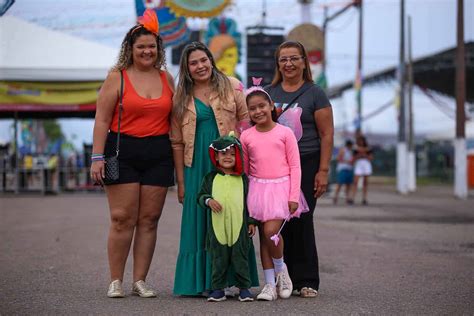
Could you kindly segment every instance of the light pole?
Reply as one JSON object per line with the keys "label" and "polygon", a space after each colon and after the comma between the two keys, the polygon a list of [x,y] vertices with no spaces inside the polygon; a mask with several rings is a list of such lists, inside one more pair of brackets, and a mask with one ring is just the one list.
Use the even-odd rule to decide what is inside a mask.
{"label": "light pole", "polygon": [[465,58],[464,35],[464,31],[463,0],[457,0],[457,38],[456,61],[456,139],[454,140],[455,154],[454,192],[455,196],[466,200],[468,194],[467,189],[467,179],[466,175],[467,165],[467,158],[465,134],[465,99],[466,95],[465,76]]}
{"label": "light pole", "polygon": [[408,194],[407,159],[406,129],[405,108],[405,83],[406,79],[405,74],[405,34],[404,19],[405,15],[404,8],[405,2],[404,0],[400,0],[400,40],[399,45],[400,49],[399,54],[399,67],[398,71],[399,81],[399,124],[397,150],[397,189],[400,194]]}

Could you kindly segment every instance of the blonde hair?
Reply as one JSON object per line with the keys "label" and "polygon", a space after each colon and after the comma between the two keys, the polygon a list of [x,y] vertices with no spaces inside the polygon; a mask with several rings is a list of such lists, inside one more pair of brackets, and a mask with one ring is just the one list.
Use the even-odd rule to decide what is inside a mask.
{"label": "blonde hair", "polygon": [[304,47],[300,42],[294,41],[288,41],[281,43],[275,52],[274,60],[275,66],[275,70],[274,77],[271,84],[273,87],[283,81],[283,79],[279,69],[279,65],[278,61],[280,56],[280,51],[285,48],[297,48],[299,52],[303,58],[305,63],[305,68],[303,72],[303,78],[305,82],[313,82],[313,80],[310,67],[307,53]]}
{"label": "blonde hair", "polygon": [[206,54],[210,61],[212,66],[210,82],[211,90],[217,92],[220,100],[226,103],[228,97],[233,91],[232,85],[228,77],[217,68],[212,54],[204,44],[200,42],[193,42],[185,46],[181,56],[179,68],[179,80],[173,100],[173,114],[181,121],[187,106],[193,95],[194,81],[189,71],[188,63],[190,54],[195,51],[200,50]]}
{"label": "blonde hair", "polygon": [[139,37],[143,35],[152,35],[156,37],[156,39],[158,54],[157,59],[154,67],[161,70],[166,68],[166,61],[164,47],[163,42],[161,36],[155,34],[149,31],[141,25],[136,25],[129,30],[125,36],[122,42],[121,47],[117,61],[115,65],[111,69],[111,71],[119,71],[124,70],[128,68],[133,64],[132,49],[134,44]]}

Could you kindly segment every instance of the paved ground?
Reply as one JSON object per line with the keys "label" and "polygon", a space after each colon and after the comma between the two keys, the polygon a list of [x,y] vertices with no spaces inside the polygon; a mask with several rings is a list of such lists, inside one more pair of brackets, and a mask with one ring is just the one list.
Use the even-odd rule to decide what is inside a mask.
{"label": "paved ground", "polygon": [[[318,314],[322,315],[361,314],[440,314],[451,315],[474,314],[474,196],[466,201],[453,199],[451,187],[423,187],[416,194],[404,197],[395,194],[392,186],[374,185],[370,195],[370,206],[357,205],[349,207],[343,204],[333,206],[329,198],[322,199],[318,205],[316,221],[318,246],[320,255],[321,281],[320,297],[313,299],[303,299],[298,297],[272,302],[241,303],[235,300],[219,303],[207,303],[203,298],[181,298],[171,296],[179,234],[180,212],[174,192],[170,192],[159,227],[157,248],[148,281],[158,289],[159,297],[155,299],[143,299],[129,295],[124,299],[110,299],[105,296],[108,283],[106,244],[108,217],[105,197],[101,194],[73,194],[54,196],[0,196],[0,315],[57,314],[174,314],[179,315],[202,314]],[[129,266],[125,278],[125,284],[128,290],[131,283],[131,271]]]}

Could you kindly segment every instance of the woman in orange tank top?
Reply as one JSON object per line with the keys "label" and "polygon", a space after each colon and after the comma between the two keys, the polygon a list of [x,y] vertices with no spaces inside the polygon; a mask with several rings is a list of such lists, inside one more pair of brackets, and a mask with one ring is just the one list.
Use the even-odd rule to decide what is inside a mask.
{"label": "woman in orange tank top", "polygon": [[119,179],[112,183],[107,183],[105,189],[109,204],[111,223],[108,239],[108,253],[111,281],[107,295],[111,297],[125,297],[122,283],[126,261],[133,241],[134,264],[132,292],[142,297],[155,297],[156,293],[145,282],[155,248],[157,227],[169,186],[174,185],[174,170],[171,146],[168,135],[169,129],[169,118],[172,106],[173,82],[171,75],[165,69],[165,54],[162,40],[158,33],[158,23],[156,15],[153,10],[147,10],[137,25],[131,28],[125,36],[117,63],[111,70],[103,84],[98,98],[93,137],[93,150],[91,168],[91,179],[104,186],[104,158],[115,155],[116,151],[119,113],[118,107],[121,83],[121,76],[123,76],[123,108],[120,125],[119,170]]}

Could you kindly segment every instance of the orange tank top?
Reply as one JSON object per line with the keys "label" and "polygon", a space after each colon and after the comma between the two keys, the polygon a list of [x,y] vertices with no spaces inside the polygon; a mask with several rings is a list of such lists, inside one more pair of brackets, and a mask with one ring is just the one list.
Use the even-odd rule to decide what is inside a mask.
{"label": "orange tank top", "polygon": [[[161,97],[154,99],[148,99],[138,95],[129,78],[126,71],[122,71],[124,79],[123,102],[123,107],[120,132],[129,135],[137,137],[157,136],[169,133],[170,125],[170,115],[172,108],[172,100],[173,94],[170,88],[164,71],[160,71],[160,75],[162,83],[162,93]],[[110,127],[110,131],[117,132],[118,128],[118,101]]]}

